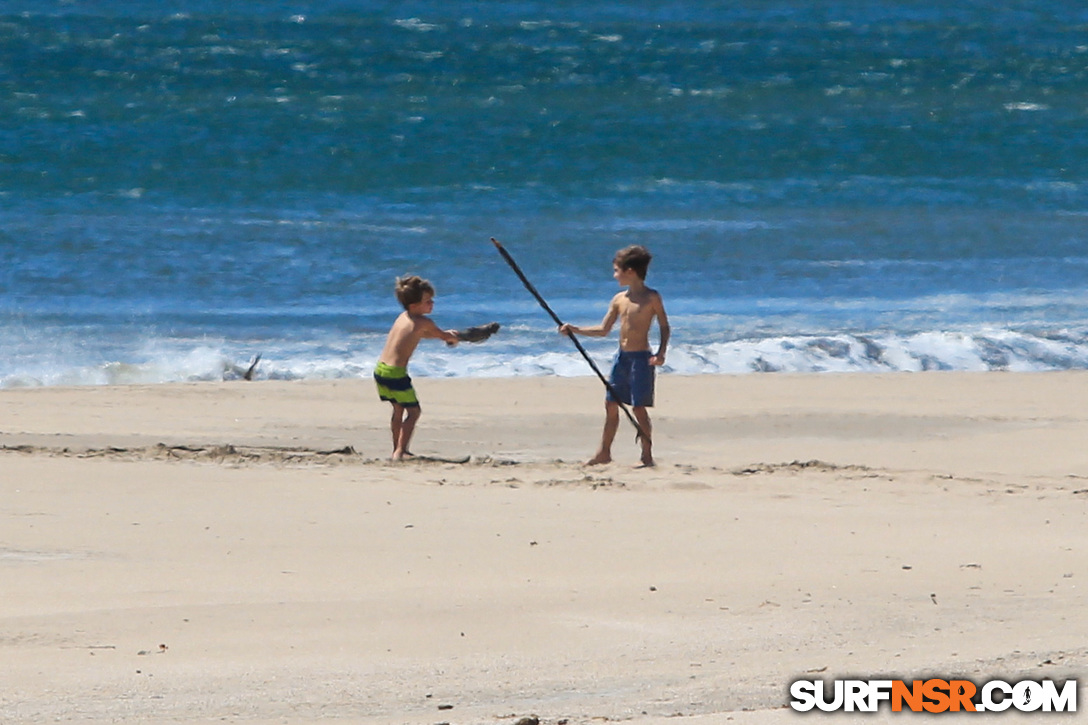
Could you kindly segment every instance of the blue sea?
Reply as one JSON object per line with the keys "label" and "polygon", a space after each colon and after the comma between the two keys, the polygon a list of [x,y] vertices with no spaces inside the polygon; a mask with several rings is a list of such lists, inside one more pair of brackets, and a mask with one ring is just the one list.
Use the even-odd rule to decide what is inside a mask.
{"label": "blue sea", "polygon": [[[666,371],[676,373],[1058,370],[1088,368],[1088,8],[1061,0],[687,0],[683,2],[276,0],[1,0],[0,5],[0,383],[2,387],[145,383],[231,378],[261,353],[257,379],[367,378],[398,308],[392,292],[395,276],[415,272],[437,287],[435,320],[446,329],[498,320],[503,330],[486,343],[449,348],[426,340],[412,359],[413,375],[457,377],[583,375],[591,372],[488,241],[499,238],[559,316],[578,325],[599,322],[616,287],[610,271],[614,250],[637,242],[655,253],[647,282],[662,293],[674,330]],[[617,346],[614,335],[585,345],[603,365]]]}

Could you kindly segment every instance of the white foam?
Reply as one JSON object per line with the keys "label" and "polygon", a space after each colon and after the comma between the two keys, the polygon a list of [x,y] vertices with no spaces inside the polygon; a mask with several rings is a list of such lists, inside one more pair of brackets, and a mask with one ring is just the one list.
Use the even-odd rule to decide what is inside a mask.
{"label": "white foam", "polygon": [[[1088,368],[1088,332],[1080,330],[1037,331],[981,328],[972,330],[899,333],[758,336],[698,343],[686,342],[680,334],[673,340],[663,372],[685,374],[743,374],[755,372],[851,373],[940,370],[985,371],[1037,371]],[[381,350],[381,336],[368,335],[332,343],[268,343],[261,349],[223,340],[159,340],[146,342],[128,353],[116,349],[110,360],[92,352],[85,363],[76,363],[79,345],[68,339],[53,354],[38,358],[25,353],[0,371],[0,387],[143,384],[241,378],[256,352],[263,354],[254,379],[313,379],[368,378]],[[526,331],[503,341],[449,348],[426,340],[412,359],[411,373],[421,377],[484,377],[581,376],[594,374],[579,353],[565,341]],[[607,374],[615,349],[615,341],[586,345],[593,360]]]}

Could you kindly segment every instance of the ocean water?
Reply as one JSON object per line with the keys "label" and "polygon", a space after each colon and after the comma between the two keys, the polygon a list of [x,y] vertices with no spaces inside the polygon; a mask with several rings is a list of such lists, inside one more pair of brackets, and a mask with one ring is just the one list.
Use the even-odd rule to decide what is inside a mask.
{"label": "ocean water", "polygon": [[[590,370],[489,244],[497,236],[562,318],[581,325],[599,321],[615,288],[610,262],[615,249],[638,242],[655,253],[648,280],[664,297],[674,331],[666,371],[685,374],[791,371],[1042,370],[1088,368],[1088,10],[1063,1],[761,0],[658,2],[328,1],[4,0],[0,5],[0,386],[147,383],[233,377],[259,352],[258,379],[368,377],[397,308],[391,289],[396,275],[420,273],[437,287],[436,322],[448,328],[498,320],[504,329],[487,343],[452,348],[425,340],[412,362],[413,374],[428,376],[584,375]],[[616,348],[614,336],[585,343],[603,366]]]}

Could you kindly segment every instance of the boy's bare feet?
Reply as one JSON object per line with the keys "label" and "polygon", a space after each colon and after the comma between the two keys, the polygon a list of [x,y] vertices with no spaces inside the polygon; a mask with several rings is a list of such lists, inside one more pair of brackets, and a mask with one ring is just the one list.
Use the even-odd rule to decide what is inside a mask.
{"label": "boy's bare feet", "polygon": [[656,467],[656,464],[652,458],[647,459],[645,458],[634,468],[652,468]]}
{"label": "boy's bare feet", "polygon": [[584,464],[587,465],[601,465],[611,463],[612,460],[610,455],[599,453],[591,459]]}

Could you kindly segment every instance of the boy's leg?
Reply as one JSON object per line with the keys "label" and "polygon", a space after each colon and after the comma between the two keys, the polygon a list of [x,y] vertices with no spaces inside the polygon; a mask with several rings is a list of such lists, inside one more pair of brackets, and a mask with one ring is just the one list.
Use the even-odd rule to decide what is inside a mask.
{"label": "boy's leg", "polygon": [[392,411],[390,424],[392,439],[392,448],[395,454],[400,438],[404,411],[404,407],[396,403],[391,403]]}
{"label": "boy's leg", "polygon": [[394,460],[402,460],[406,455],[410,455],[409,446],[414,430],[416,424],[421,414],[421,408],[417,406],[404,407],[404,416],[401,422],[398,439],[393,454]]}
{"label": "boy's leg", "polygon": [[611,462],[611,447],[618,429],[619,419],[619,408],[618,403],[611,401],[606,401],[606,413],[600,448],[592,459],[587,462],[588,465],[604,464]]}
{"label": "boy's leg", "polygon": [[639,425],[646,435],[645,437],[640,437],[640,442],[642,450],[641,461],[642,466],[653,467],[655,464],[652,455],[652,426],[647,407],[637,406],[632,408],[634,416]]}

